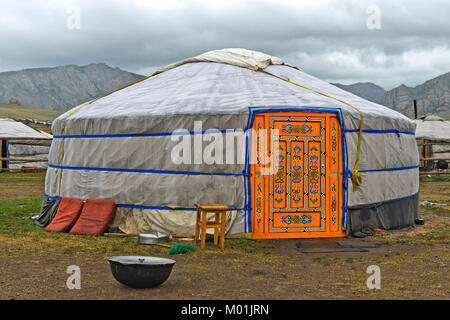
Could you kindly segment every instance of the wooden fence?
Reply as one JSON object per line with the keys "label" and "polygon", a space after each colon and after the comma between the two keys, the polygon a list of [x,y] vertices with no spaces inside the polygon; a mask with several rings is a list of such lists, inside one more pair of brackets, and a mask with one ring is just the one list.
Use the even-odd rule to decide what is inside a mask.
{"label": "wooden fence", "polygon": [[[418,144],[420,155],[420,175],[431,175],[450,174],[450,169],[441,169],[433,168],[435,161],[442,160],[448,162],[450,161],[450,157],[445,156],[441,157],[432,155],[432,154],[437,152],[432,152],[431,146],[436,145],[443,145],[449,146],[449,151],[440,151],[440,153],[450,153],[450,142],[442,142],[437,141],[437,142],[424,139],[423,142],[418,142]],[[432,170],[426,170],[432,168]]]}
{"label": "wooden fence", "polygon": [[52,140],[52,138],[36,137],[0,137],[0,164],[1,162],[0,172],[11,171],[39,171],[46,170],[45,168],[39,167],[28,166],[20,168],[9,168],[9,161],[20,162],[48,162],[48,159],[31,158],[27,158],[9,157],[8,152],[8,140],[14,140],[14,144],[29,145],[37,145],[29,141],[43,140],[50,141]]}

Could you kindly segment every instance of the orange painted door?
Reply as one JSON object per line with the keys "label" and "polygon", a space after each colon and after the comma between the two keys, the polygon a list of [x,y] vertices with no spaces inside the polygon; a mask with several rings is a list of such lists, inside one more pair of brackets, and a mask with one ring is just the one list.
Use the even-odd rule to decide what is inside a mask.
{"label": "orange painted door", "polygon": [[342,173],[340,131],[340,127],[336,116],[332,114],[310,113],[269,113],[256,115],[253,127],[252,142],[252,167],[251,174],[252,196],[252,238],[298,238],[321,237],[337,237],[346,236],[341,226],[342,218]]}

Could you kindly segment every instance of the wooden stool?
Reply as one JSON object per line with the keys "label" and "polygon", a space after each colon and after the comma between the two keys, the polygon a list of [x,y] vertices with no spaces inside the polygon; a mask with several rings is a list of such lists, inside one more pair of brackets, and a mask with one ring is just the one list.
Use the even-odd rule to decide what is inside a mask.
{"label": "wooden stool", "polygon": [[[201,249],[205,249],[206,228],[214,228],[214,244],[217,245],[218,243],[218,229],[220,229],[220,245],[221,249],[224,249],[225,237],[226,211],[227,212],[229,208],[227,206],[219,204],[196,204],[197,210],[196,222],[195,237],[194,242],[197,246],[201,226]],[[215,213],[215,221],[211,222],[207,221],[207,213]]]}

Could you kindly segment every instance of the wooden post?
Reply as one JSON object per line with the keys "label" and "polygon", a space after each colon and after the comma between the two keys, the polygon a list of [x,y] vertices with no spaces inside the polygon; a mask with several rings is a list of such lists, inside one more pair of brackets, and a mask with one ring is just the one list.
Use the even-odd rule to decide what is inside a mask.
{"label": "wooden post", "polygon": [[[2,158],[6,158],[8,156],[8,152],[7,141],[6,139],[2,139],[1,142],[1,156]],[[1,168],[3,169],[7,169],[8,167],[8,161],[6,160],[2,160],[1,163]]]}
{"label": "wooden post", "polygon": [[418,113],[417,104],[417,100],[412,101],[414,102],[414,119],[418,119]]}
{"label": "wooden post", "polygon": [[201,215],[200,209],[201,208],[197,206],[196,215],[196,219],[195,234],[194,243],[197,247],[198,243],[198,242],[200,231],[200,222],[201,218],[200,213]]}
{"label": "wooden post", "polygon": [[[426,143],[428,142],[425,138],[424,140],[424,148],[423,152],[424,158],[428,158],[430,156],[428,150],[429,152],[429,145]],[[425,160],[424,163],[424,167],[427,168],[428,168],[429,164],[429,161]]]}
{"label": "wooden post", "polygon": [[203,209],[201,210],[202,218],[201,236],[201,249],[203,249],[205,248],[206,234],[207,214],[207,211]]}

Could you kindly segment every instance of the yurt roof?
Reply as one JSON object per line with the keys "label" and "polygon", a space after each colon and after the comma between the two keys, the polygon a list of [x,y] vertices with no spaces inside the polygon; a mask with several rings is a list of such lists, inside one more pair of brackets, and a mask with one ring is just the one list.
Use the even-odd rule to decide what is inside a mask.
{"label": "yurt roof", "polygon": [[0,138],[52,138],[52,135],[30,127],[23,123],[12,119],[0,119]]}
{"label": "yurt roof", "polygon": [[427,115],[419,118],[422,120],[427,121],[445,121],[445,119],[439,116],[431,114],[432,115]]}
{"label": "yurt roof", "polygon": [[[407,117],[395,111],[352,94],[306,73],[299,69],[285,63],[281,59],[258,52],[242,49],[224,49],[210,52],[172,64],[158,71],[146,79],[83,105],[78,106],[60,116],[57,120],[72,119],[95,118],[99,119],[118,118],[134,118],[173,115],[212,114],[246,114],[250,106],[279,107],[307,107],[339,108],[359,119],[359,114],[355,109],[335,99],[344,101],[358,108],[369,118],[396,119],[396,126],[408,130],[414,126]],[[257,72],[260,69],[336,98],[324,96],[262,72]],[[386,123],[386,127],[393,128],[393,123]],[[380,122],[379,126],[385,126]]]}
{"label": "yurt roof", "polygon": [[450,121],[444,121],[441,117],[442,121],[437,119],[432,120],[425,118],[425,120],[413,120],[416,124],[416,139],[423,139],[439,141],[446,141],[450,142]]}

